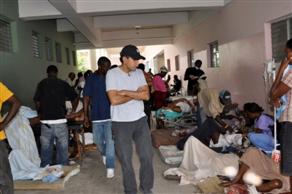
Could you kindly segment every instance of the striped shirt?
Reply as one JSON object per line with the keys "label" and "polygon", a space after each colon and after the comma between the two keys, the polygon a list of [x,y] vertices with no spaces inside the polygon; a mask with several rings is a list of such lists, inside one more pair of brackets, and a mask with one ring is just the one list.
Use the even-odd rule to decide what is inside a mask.
{"label": "striped shirt", "polygon": [[290,90],[285,94],[287,98],[287,104],[286,108],[281,116],[280,121],[283,122],[292,122],[292,89],[291,91],[292,85],[292,70],[289,70],[284,77],[283,76],[282,82],[290,88]]}

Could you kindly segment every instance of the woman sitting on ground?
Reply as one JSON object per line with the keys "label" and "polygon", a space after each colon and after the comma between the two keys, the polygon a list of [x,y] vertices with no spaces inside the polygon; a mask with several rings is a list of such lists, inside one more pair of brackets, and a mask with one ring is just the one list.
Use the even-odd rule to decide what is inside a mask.
{"label": "woman sitting on ground", "polygon": [[231,181],[222,183],[222,186],[227,187],[237,184],[244,184],[243,179],[244,174],[249,170],[253,172],[262,178],[263,182],[261,185],[256,187],[257,191],[265,193],[267,192],[275,194],[284,193],[289,193],[290,189],[289,177],[282,175],[279,170],[279,164],[275,162],[269,157],[261,151],[255,148],[249,148],[242,156],[240,159],[240,164],[238,172],[234,179]]}
{"label": "woman sitting on ground", "polygon": [[255,103],[247,103],[245,104],[244,105],[244,110],[248,119],[254,121],[253,131],[248,133],[248,137],[250,141],[255,147],[268,153],[271,153],[274,147],[274,143],[273,139],[272,130],[274,124],[273,120],[270,116],[263,113],[264,109],[257,104]]}

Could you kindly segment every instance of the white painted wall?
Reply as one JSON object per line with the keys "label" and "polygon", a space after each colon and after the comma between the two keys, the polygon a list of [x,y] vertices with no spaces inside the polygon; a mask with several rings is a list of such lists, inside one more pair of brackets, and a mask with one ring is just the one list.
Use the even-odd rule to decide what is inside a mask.
{"label": "white painted wall", "polygon": [[[267,36],[268,30],[265,31],[265,25],[267,29],[267,23],[282,17],[292,14],[292,1],[274,0],[248,1],[238,0],[233,0],[231,3],[216,13],[211,13],[205,16],[207,19],[195,26],[178,25],[176,28],[179,35],[175,40],[173,45],[155,46],[150,46],[146,47],[144,53],[148,61],[159,52],[164,49],[165,60],[170,59],[172,68],[171,75],[177,74],[182,77],[187,66],[187,51],[193,49],[195,58],[203,60],[203,68],[208,77],[209,86],[220,89],[228,89],[232,92],[234,100],[242,104],[248,101],[254,101],[266,107],[264,83],[263,78],[263,62],[271,57],[270,42],[270,38]],[[207,53],[208,43],[215,41],[218,40],[220,47],[219,46],[221,68],[207,68]],[[181,71],[175,71],[174,56],[180,55]],[[186,29],[183,33],[180,29]],[[186,86],[185,81],[182,85]]]}

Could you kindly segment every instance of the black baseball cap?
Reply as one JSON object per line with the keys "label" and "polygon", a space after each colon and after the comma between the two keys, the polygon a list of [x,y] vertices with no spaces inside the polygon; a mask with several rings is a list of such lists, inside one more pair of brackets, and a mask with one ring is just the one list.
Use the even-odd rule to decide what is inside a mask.
{"label": "black baseball cap", "polygon": [[128,45],[126,46],[121,50],[120,55],[121,57],[125,56],[130,57],[135,60],[139,60],[141,59],[145,60],[145,57],[141,55],[139,50],[136,46],[132,45]]}

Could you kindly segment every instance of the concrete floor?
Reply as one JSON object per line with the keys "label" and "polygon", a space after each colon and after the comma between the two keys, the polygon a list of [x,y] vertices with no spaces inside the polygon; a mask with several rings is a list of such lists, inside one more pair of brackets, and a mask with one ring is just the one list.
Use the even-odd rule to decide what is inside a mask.
{"label": "concrete floor", "polygon": [[[64,190],[60,191],[16,191],[15,194],[80,194],[123,194],[122,177],[121,170],[119,162],[116,163],[115,177],[112,179],[107,179],[105,176],[105,169],[102,163],[100,156],[97,152],[86,153],[86,154],[81,167],[81,171],[78,175],[73,177],[67,182]],[[164,163],[163,163],[158,154],[157,150],[155,150],[154,158],[155,184],[153,190],[154,194],[190,194],[199,193],[197,189],[192,185],[183,186],[179,186],[177,181],[168,181],[163,178],[162,175],[163,172],[170,167]],[[136,154],[134,154],[133,161],[137,182],[138,183],[139,162]]]}

